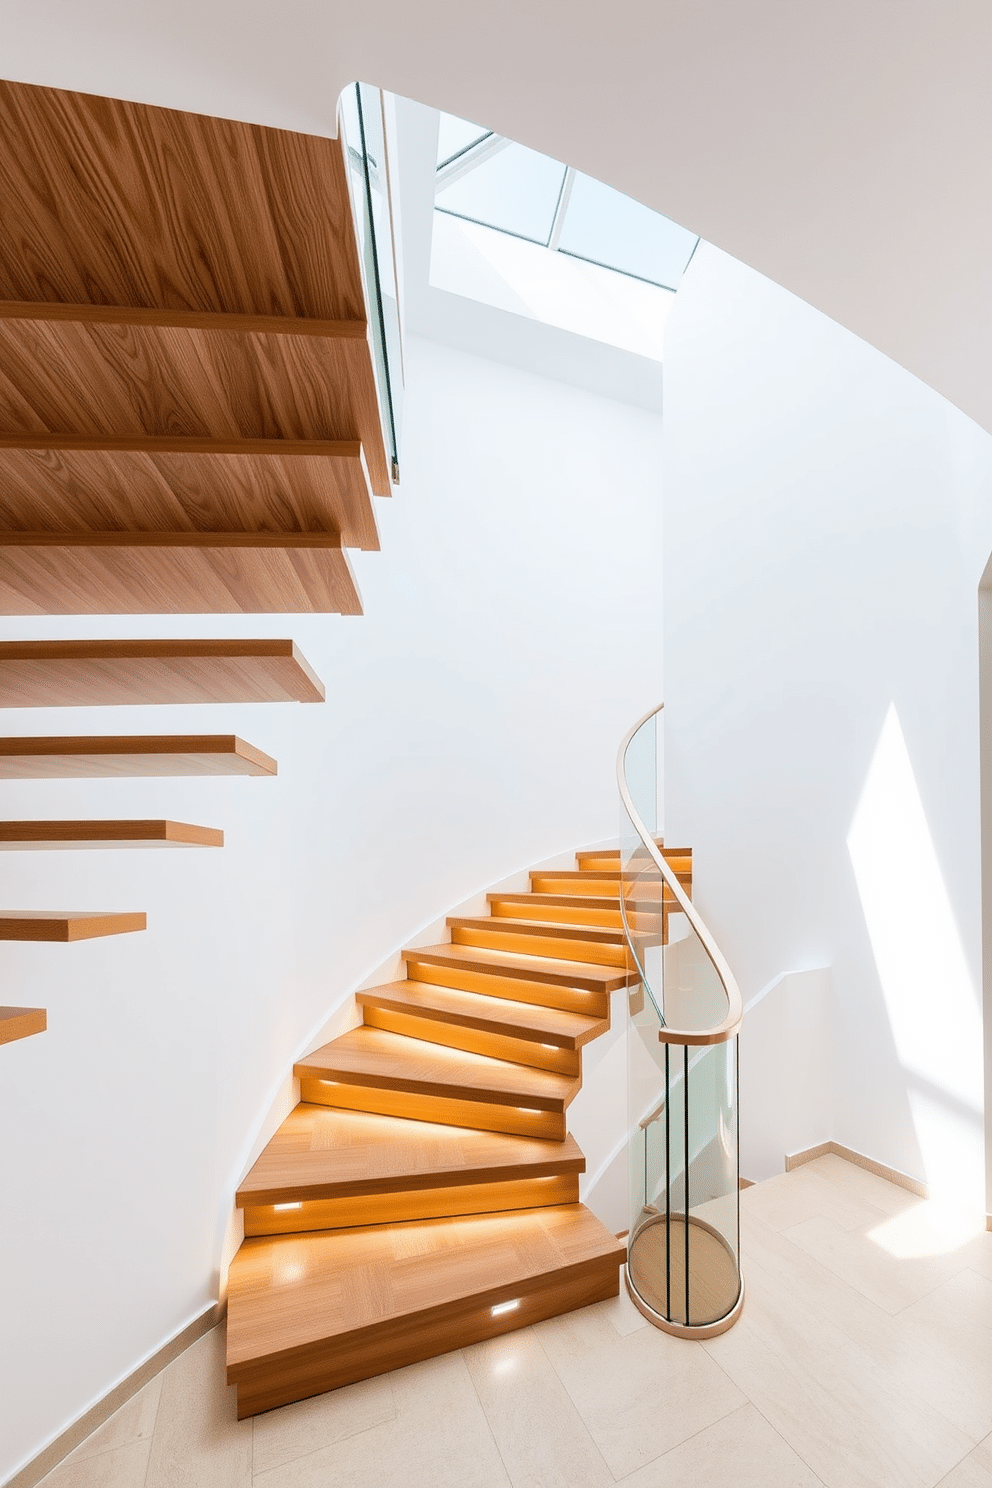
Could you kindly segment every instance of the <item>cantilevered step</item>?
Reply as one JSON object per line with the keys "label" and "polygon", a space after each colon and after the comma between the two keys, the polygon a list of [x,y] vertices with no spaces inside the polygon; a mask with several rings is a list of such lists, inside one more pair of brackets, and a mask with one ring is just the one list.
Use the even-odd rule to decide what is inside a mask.
{"label": "cantilevered step", "polygon": [[0,910],[0,940],[15,941],[68,942],[146,930],[146,913]]}
{"label": "cantilevered step", "polygon": [[344,1034],[297,1063],[293,1071],[301,1081],[301,1098],[308,1102],[521,1135],[563,1139],[565,1134],[565,1110],[580,1087],[580,1079],[416,1040],[370,1027],[361,1027]]}
{"label": "cantilevered step", "polygon": [[403,952],[409,980],[430,982],[580,1013],[593,1018],[606,1019],[609,1015],[609,993],[634,982],[636,978],[620,969],[540,956],[523,955],[477,947],[445,944],[408,949]]}
{"label": "cantilevered step", "polygon": [[46,1009],[14,1007],[0,1007],[0,1044],[16,1041],[45,1031],[47,1027],[47,1014]]}
{"label": "cantilevered step", "polygon": [[0,740],[0,779],[246,775],[276,775],[277,761],[233,735],[149,735],[137,736],[8,737]]}
{"label": "cantilevered step", "polygon": [[[356,583],[338,533],[295,530],[267,531],[107,530],[94,532],[0,529],[0,614],[75,614],[334,613],[357,615],[363,613]],[[7,469],[0,458],[0,478]]]}
{"label": "cantilevered step", "polygon": [[[598,926],[610,929],[622,929],[622,919],[618,896],[535,894],[523,893],[519,894],[491,893],[487,897],[492,917],[513,921],[535,920],[563,925]],[[626,898],[628,914],[632,908],[654,916],[660,925],[662,911],[656,894],[653,898],[641,901],[631,897]]]}
{"label": "cantilevered step", "polygon": [[580,1048],[608,1028],[607,1020],[428,983],[409,980],[378,986],[355,994],[366,1024],[423,1040],[570,1075],[580,1074]]}
{"label": "cantilevered step", "polygon": [[228,1381],[237,1385],[239,1419],[412,1363],[617,1294],[624,1247],[580,1204],[485,1216],[443,1219],[300,1236],[245,1240],[230,1270],[227,1335]]}
{"label": "cantilevered step", "polygon": [[67,821],[45,820],[41,821],[0,821],[0,850],[73,850],[102,848],[121,849],[155,847],[170,848],[200,846],[222,847],[225,837],[221,830],[165,820],[109,820]]}
{"label": "cantilevered step", "polygon": [[558,923],[541,921],[539,917],[529,921],[512,921],[491,916],[479,918],[448,917],[453,944],[477,946],[606,966],[624,967],[626,963],[626,943],[622,930],[601,927],[573,925],[566,927]]}
{"label": "cantilevered step", "polygon": [[[577,865],[580,871],[595,871],[604,870],[611,873],[619,872],[621,858],[620,849],[603,849],[580,852],[576,854]],[[662,842],[655,842],[662,857],[672,866],[684,871],[691,871],[692,857],[692,850],[685,848],[666,848]],[[628,851],[624,853],[624,862],[629,862],[632,854]]]}
{"label": "cantilevered step", "polygon": [[[556,870],[552,871],[538,870],[530,873],[533,893],[563,894],[571,896],[618,897],[620,888],[620,871],[612,874],[604,871]],[[637,883],[636,893],[638,898],[649,899],[653,897],[674,899],[669,887],[660,880],[660,875],[653,877],[657,870],[652,870],[652,877]],[[687,892],[691,893],[691,875],[677,870],[676,876]]]}
{"label": "cantilevered step", "polygon": [[323,702],[325,697],[323,685],[291,639],[264,639],[154,640],[0,641],[0,707],[35,707],[272,702]]}
{"label": "cantilevered step", "polygon": [[560,1142],[470,1129],[300,1103],[276,1132],[238,1189],[237,1203],[244,1211],[246,1235],[280,1234],[569,1203],[578,1200],[578,1174],[585,1170],[585,1159],[571,1135]]}

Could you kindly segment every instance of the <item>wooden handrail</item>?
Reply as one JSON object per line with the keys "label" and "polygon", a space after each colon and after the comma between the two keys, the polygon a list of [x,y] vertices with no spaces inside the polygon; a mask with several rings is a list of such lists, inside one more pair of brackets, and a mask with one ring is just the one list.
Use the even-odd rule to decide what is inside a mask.
{"label": "wooden handrail", "polygon": [[[685,1045],[710,1045],[728,1041],[738,1033],[743,1017],[743,1003],[737,983],[726,961],[684,890],[676,874],[667,863],[633,803],[625,776],[625,760],[628,747],[640,729],[664,709],[663,703],[648,711],[629,731],[620,747],[617,763],[618,787],[625,811],[643,846],[698,938],[722,985],[728,1004],[726,1015],[720,1023],[706,1030],[678,1029],[664,1023],[658,1032],[662,1043]],[[621,858],[620,901],[623,908],[623,863]],[[636,956],[624,916],[624,930],[636,960]]]}

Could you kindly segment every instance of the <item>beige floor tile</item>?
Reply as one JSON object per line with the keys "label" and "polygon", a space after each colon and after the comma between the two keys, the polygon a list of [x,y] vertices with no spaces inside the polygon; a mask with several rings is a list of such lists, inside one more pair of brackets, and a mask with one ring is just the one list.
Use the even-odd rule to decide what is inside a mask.
{"label": "beige floor tile", "polygon": [[43,1479],[40,1488],[143,1488],[152,1442],[145,1440],[122,1445],[86,1459],[68,1458]]}
{"label": "beige floor tile", "polygon": [[900,1311],[948,1280],[960,1269],[961,1263],[953,1253],[898,1257],[891,1255],[865,1235],[842,1230],[829,1218],[815,1217],[782,1232],[787,1238],[884,1310],[893,1313]]}
{"label": "beige floor tile", "polygon": [[623,1488],[822,1488],[821,1481],[751,1404],[747,1404],[623,1480]]}
{"label": "beige floor tile", "polygon": [[465,1349],[464,1357],[513,1488],[603,1488],[614,1483],[613,1476],[589,1434],[533,1331],[526,1329]]}
{"label": "beige floor tile", "polygon": [[461,1353],[454,1353],[400,1370],[391,1376],[396,1414],[392,1419],[254,1477],[255,1488],[394,1488],[510,1488],[510,1483]]}
{"label": "beige floor tile", "polygon": [[595,1305],[609,1321],[617,1334],[621,1337],[625,1337],[643,1327],[651,1326],[634,1305],[628,1294],[623,1273],[621,1271],[619,1295],[616,1297]]}
{"label": "beige floor tile", "polygon": [[714,1364],[700,1344],[674,1338],[650,1326],[618,1338],[607,1317],[591,1308],[535,1325],[535,1331],[598,1448],[616,1478],[625,1476],[742,1405],[745,1397]]}
{"label": "beige floor tile", "polygon": [[772,1229],[782,1230],[814,1217],[830,1217],[840,1228],[848,1230],[885,1220],[892,1212],[869,1197],[834,1179],[821,1168],[821,1163],[842,1161],[836,1158],[819,1160],[755,1185],[741,1193],[742,1224],[751,1215]]}
{"label": "beige floor tile", "polygon": [[80,1461],[119,1447],[150,1439],[154,1430],[162,1384],[162,1375],[159,1374],[112,1415],[109,1419],[74,1450],[67,1461]]}
{"label": "beige floor tile", "polygon": [[385,1375],[336,1390],[324,1395],[257,1416],[253,1424],[253,1471],[257,1474],[333,1444],[394,1418],[395,1412],[390,1376]]}
{"label": "beige floor tile", "polygon": [[831,1334],[797,1343],[796,1333],[772,1342],[762,1331],[761,1319],[752,1320],[745,1305],[745,1315],[731,1331],[704,1344],[709,1354],[747,1393],[754,1405],[829,1488],[931,1488],[970,1448],[972,1441],[912,1392],[904,1390],[855,1346],[839,1346]]}
{"label": "beige floor tile", "polygon": [[980,1444],[939,1483],[938,1488],[992,1488],[992,1436]]}
{"label": "beige floor tile", "polygon": [[252,1421],[237,1422],[235,1390],[225,1384],[225,1330],[222,1324],[205,1335],[163,1372],[161,1394],[145,1488],[247,1488],[251,1481]]}

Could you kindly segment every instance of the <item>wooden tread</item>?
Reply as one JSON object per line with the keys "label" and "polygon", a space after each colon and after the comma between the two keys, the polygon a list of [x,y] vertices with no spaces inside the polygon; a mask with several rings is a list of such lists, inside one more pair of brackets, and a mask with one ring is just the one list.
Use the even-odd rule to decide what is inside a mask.
{"label": "wooden tread", "polygon": [[47,1013],[45,1009],[4,1006],[0,1008],[0,1044],[19,1040],[46,1031],[47,1027]]}
{"label": "wooden tread", "polygon": [[0,642],[0,707],[39,707],[270,702],[324,702],[324,687],[292,639],[209,640],[77,640]]}
{"label": "wooden tread", "polygon": [[233,735],[134,736],[9,737],[0,739],[0,779],[143,776],[276,775],[277,761]]}
{"label": "wooden tread", "polygon": [[434,984],[407,980],[356,993],[365,1024],[471,1052],[571,1075],[580,1074],[580,1048],[608,1027],[608,1020]]}
{"label": "wooden tread", "polygon": [[[528,921],[533,920],[562,925],[597,926],[613,929],[622,929],[622,919],[618,896],[605,896],[531,893],[512,894],[497,893],[487,895],[492,916],[499,919]],[[654,915],[660,921],[660,906],[656,896],[650,899],[639,900],[627,897],[627,908]]]}
{"label": "wooden tread", "polygon": [[438,981],[472,990],[503,993],[508,982],[513,984],[513,997],[519,1001],[538,1002],[600,1017],[608,1016],[608,994],[633,983],[636,978],[618,968],[598,966],[550,957],[515,954],[483,948],[443,943],[432,946],[412,948],[403,952],[410,980]]}
{"label": "wooden tread", "polygon": [[224,845],[224,835],[221,830],[165,820],[51,821],[0,821],[0,850],[14,850],[173,847],[205,846],[220,847]]}
{"label": "wooden tread", "polygon": [[146,930],[146,913],[0,910],[0,940],[17,941],[68,942]]}
{"label": "wooden tread", "polygon": [[583,963],[622,967],[626,966],[626,942],[622,929],[576,925],[565,926],[559,923],[542,921],[539,917],[526,921],[489,916],[477,918],[451,917],[446,921],[452,933],[452,943],[510,950],[540,956],[550,955],[558,959]]}
{"label": "wooden tread", "polygon": [[236,1383],[240,1418],[402,1366],[616,1294],[625,1249],[584,1206],[576,1204],[489,1216],[434,1220],[299,1236],[245,1240],[230,1270],[227,1333],[229,1383]]}

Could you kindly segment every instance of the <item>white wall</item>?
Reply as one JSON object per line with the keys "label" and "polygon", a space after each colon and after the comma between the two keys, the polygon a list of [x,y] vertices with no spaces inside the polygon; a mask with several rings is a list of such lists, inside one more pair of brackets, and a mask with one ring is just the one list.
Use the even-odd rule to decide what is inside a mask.
{"label": "white wall", "polygon": [[666,334],[665,480],[666,818],[667,835],[693,844],[695,897],[748,998],[784,971],[832,967],[834,1041],[834,1139],[942,1188],[982,1201],[981,951],[977,588],[992,544],[992,439],[905,371],[793,296],[712,248],[701,247],[683,283]]}
{"label": "white wall", "polygon": [[297,1051],[364,976],[427,923],[471,893],[566,848],[616,835],[614,752],[625,729],[660,693],[660,516],[655,459],[659,425],[652,415],[423,341],[410,341],[403,486],[378,508],[383,552],[356,556],[365,617],[5,620],[3,636],[292,634],[327,685],[326,705],[0,712],[0,733],[234,731],[279,758],[277,779],[3,783],[2,808],[7,817],[166,816],[225,828],[228,843],[221,852],[0,854],[0,903],[7,906],[147,909],[147,933],[68,946],[0,945],[2,1002],[48,1007],[49,1033],[2,1049],[0,1091],[2,1479],[211,1301],[233,1192],[256,1132]]}

